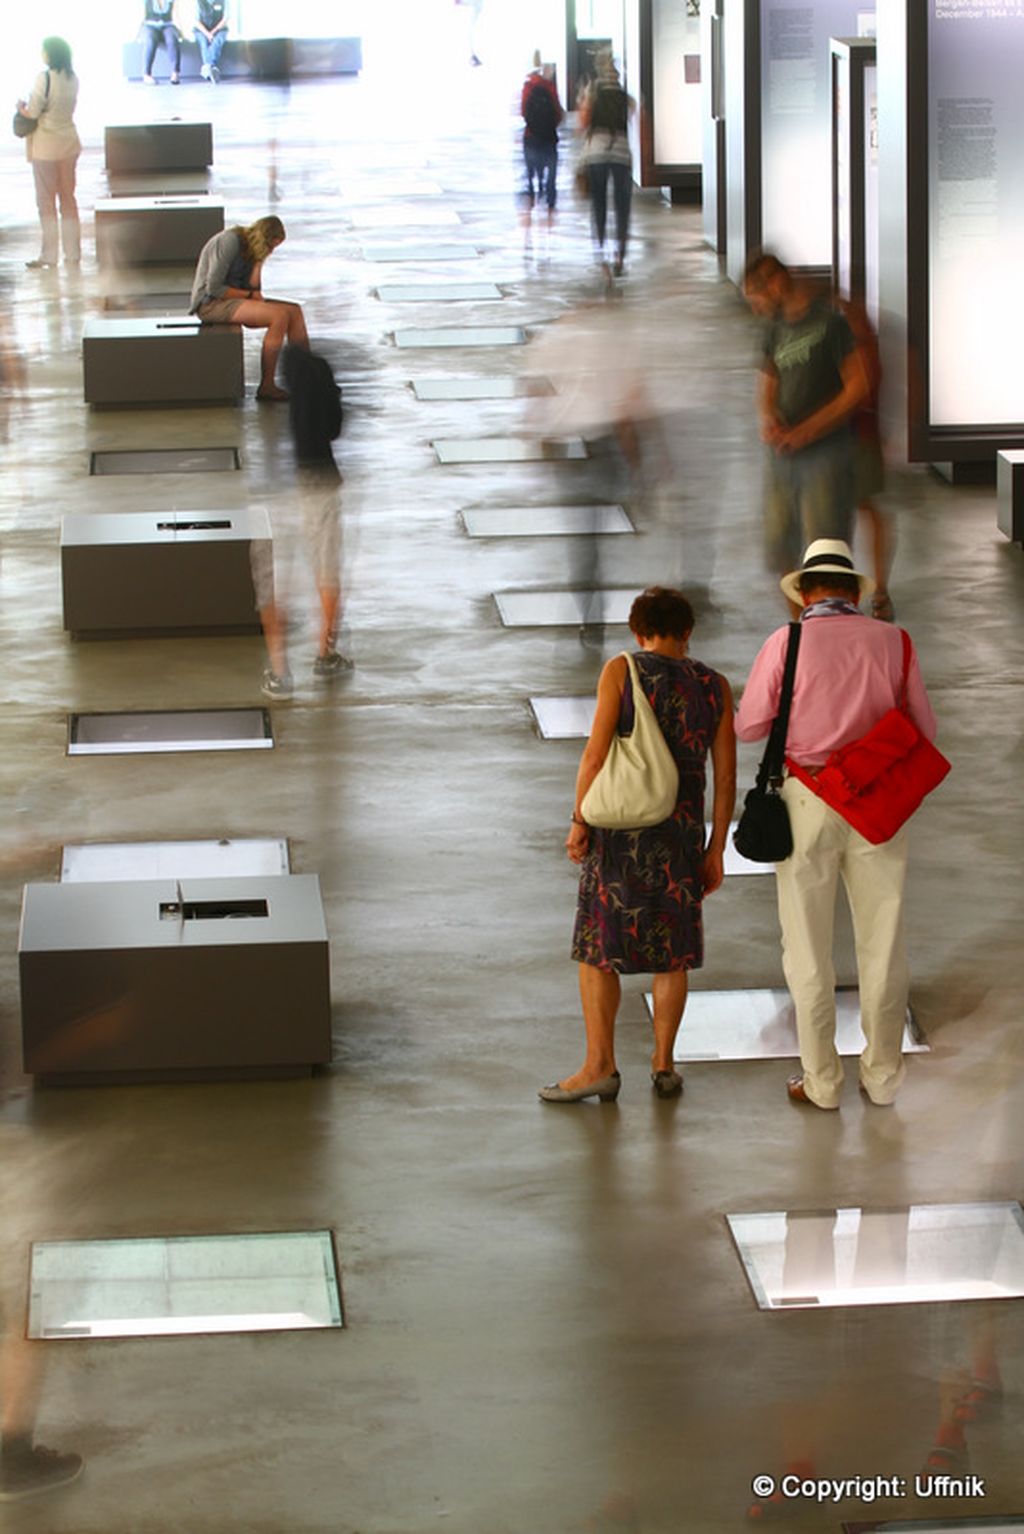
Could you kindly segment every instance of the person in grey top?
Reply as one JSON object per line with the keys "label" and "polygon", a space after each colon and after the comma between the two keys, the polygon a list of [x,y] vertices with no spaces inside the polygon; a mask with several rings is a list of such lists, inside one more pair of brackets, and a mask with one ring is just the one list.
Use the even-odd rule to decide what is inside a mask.
{"label": "person in grey top", "polygon": [[190,312],[206,323],[237,323],[249,328],[266,330],[261,357],[261,378],[256,397],[263,401],[283,401],[289,395],[275,383],[276,364],[284,343],[308,348],[308,335],[301,306],[294,302],[264,298],[261,289],[263,263],[286,238],[283,222],[274,214],[259,219],[249,226],[235,226],[212,237],[200,251],[190,299]]}
{"label": "person in grey top", "polygon": [[[41,45],[45,67],[37,77],[27,100],[18,102],[19,110],[38,121],[35,129],[25,140],[27,157],[32,165],[42,235],[40,256],[25,263],[31,270],[56,266],[61,241],[66,265],[79,266],[81,257],[80,222],[75,194],[77,161],[82,146],[73,120],[80,82],[72,69],[71,47],[61,37],[47,37]],[[58,226],[58,201],[61,219]]]}

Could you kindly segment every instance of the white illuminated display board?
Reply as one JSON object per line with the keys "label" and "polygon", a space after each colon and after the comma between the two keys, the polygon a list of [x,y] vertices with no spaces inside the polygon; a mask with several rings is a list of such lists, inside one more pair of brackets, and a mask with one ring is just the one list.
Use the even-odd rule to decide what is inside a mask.
{"label": "white illuminated display board", "polygon": [[864,233],[865,243],[865,304],[873,325],[877,331],[879,320],[879,166],[877,67],[872,64],[864,68],[864,155],[865,177]]}
{"label": "white illuminated display board", "polygon": [[830,38],[856,35],[865,9],[854,0],[818,0],[813,4],[785,4],[775,0],[762,0],[761,15],[762,154],[763,175],[762,204],[763,245],[791,265],[829,267],[832,260],[832,207]]}
{"label": "white illuminated display board", "polygon": [[1020,274],[1024,267],[1024,93],[1021,64],[1024,59],[1024,0],[928,0],[929,328],[930,423],[934,427],[1017,427],[1024,417],[1021,359],[1024,354],[1024,309],[1020,297]]}

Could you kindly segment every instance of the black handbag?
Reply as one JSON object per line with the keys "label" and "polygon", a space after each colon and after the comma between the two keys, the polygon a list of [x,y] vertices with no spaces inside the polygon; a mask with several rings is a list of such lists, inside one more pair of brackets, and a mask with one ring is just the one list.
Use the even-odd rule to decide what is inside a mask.
{"label": "black handbag", "polygon": [[789,625],[789,637],[778,710],[758,772],[754,787],[746,794],[743,811],[733,836],[733,845],[742,856],[751,861],[761,863],[784,861],[793,851],[793,842],[787,807],[781,795],[786,740],[801,627],[798,621]]}
{"label": "black handbag", "polygon": [[[32,117],[16,109],[13,119],[12,127],[15,137],[23,139],[28,137],[37,129],[39,117]],[[45,110],[48,101],[50,89],[50,73],[48,68],[46,74],[46,85],[43,110]]]}

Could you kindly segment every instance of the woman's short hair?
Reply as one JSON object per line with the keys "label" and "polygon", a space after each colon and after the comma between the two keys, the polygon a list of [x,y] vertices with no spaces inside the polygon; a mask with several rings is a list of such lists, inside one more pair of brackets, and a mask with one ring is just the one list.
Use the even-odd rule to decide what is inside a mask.
{"label": "woman's short hair", "polygon": [[861,595],[860,581],[856,575],[839,572],[823,572],[811,570],[801,574],[797,582],[798,588],[802,594],[819,589],[851,596],[855,602],[859,603]]}
{"label": "woman's short hair", "polygon": [[656,637],[684,639],[689,635],[694,625],[694,615],[691,604],[679,590],[654,585],[640,594],[633,602],[629,616],[629,628],[637,637],[647,639]]}
{"label": "woman's short hair", "polygon": [[281,219],[275,215],[268,215],[256,220],[249,226],[239,227],[238,231],[247,254],[253,262],[260,262],[266,259],[273,249],[285,239],[285,230]]}
{"label": "woman's short hair", "polygon": [[55,36],[51,36],[43,39],[42,48],[49,67],[54,70],[70,75],[72,71],[72,53],[69,44],[62,38]]}

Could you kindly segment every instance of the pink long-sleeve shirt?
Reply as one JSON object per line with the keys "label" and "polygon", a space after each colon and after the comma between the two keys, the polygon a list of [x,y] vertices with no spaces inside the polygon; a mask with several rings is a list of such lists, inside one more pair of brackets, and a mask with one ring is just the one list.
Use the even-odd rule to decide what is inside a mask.
{"label": "pink long-sleeve shirt", "polygon": [[[863,615],[851,614],[808,616],[803,620],[785,754],[802,766],[819,767],[834,750],[859,738],[899,701],[902,672],[902,641],[900,628]],[[768,735],[778,707],[789,629],[783,626],[766,640],[755,660],[735,719],[736,735],[743,741],[755,741]],[[937,723],[921,678],[916,652],[912,651],[908,675],[908,712],[927,739],[936,737]]]}

